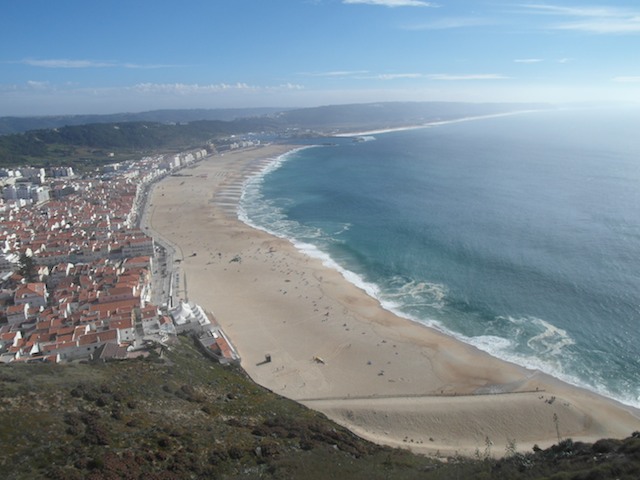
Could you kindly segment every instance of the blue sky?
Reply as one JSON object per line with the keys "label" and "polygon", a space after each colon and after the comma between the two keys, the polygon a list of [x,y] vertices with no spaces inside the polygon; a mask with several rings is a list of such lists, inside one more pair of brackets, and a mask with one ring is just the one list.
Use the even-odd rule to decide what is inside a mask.
{"label": "blue sky", "polygon": [[636,0],[550,0],[437,0],[102,0],[5,0],[0,21],[0,115],[14,115],[133,112],[163,108],[295,107],[394,100],[499,101],[640,101],[640,3]]}

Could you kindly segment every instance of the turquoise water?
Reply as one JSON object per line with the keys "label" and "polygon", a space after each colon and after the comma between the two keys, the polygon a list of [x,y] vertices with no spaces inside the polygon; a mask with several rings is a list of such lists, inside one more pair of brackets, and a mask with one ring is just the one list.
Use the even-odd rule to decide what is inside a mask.
{"label": "turquoise water", "polygon": [[381,302],[385,308],[454,336],[496,356],[588,388],[631,405],[640,406],[640,139],[640,109],[537,112],[365,136],[362,141],[335,138],[335,144],[305,148],[282,157],[247,183],[241,204],[241,219],[292,241],[301,249],[324,260]]}

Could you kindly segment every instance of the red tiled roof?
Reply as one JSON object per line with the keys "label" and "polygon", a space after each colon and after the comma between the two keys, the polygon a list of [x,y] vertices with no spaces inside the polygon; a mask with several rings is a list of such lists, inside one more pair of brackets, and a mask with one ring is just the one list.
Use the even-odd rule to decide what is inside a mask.
{"label": "red tiled roof", "polygon": [[86,345],[95,343],[99,343],[111,341],[117,341],[118,337],[118,331],[114,329],[101,332],[93,332],[83,335],[78,338],[78,345]]}
{"label": "red tiled roof", "polygon": [[129,318],[127,319],[121,319],[113,320],[109,322],[109,327],[112,329],[121,329],[119,330],[134,328],[134,324],[133,319]]}

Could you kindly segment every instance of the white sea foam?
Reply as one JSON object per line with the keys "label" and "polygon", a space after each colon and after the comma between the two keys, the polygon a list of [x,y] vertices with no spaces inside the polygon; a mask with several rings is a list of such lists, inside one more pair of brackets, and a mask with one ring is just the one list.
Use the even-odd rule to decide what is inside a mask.
{"label": "white sea foam", "polygon": [[538,370],[561,380],[569,384],[589,390],[609,398],[613,398],[625,404],[635,407],[640,409],[640,395],[635,398],[632,394],[624,395],[614,395],[603,383],[592,377],[589,384],[567,370],[567,365],[571,355],[562,349],[576,343],[563,329],[558,328],[543,320],[535,317],[501,317],[515,324],[520,325],[527,323],[544,329],[541,333],[527,340],[527,345],[534,350],[535,354],[527,354],[517,349],[518,343],[513,340],[493,335],[488,335],[468,337],[444,328],[444,332],[495,357],[534,371]]}
{"label": "white sea foam", "polygon": [[386,289],[382,297],[387,301],[391,301],[406,308],[415,307],[429,307],[439,309],[443,308],[447,290],[445,286],[441,284],[414,280],[412,279],[408,280],[404,277],[396,276],[390,282],[390,287]]}
{"label": "white sea foam", "polygon": [[290,240],[296,248],[310,257],[321,260],[323,265],[339,272],[345,279],[365,292],[370,296],[379,300],[380,293],[380,289],[376,284],[365,281],[363,277],[349,270],[344,268],[334,260],[331,256],[324,252],[314,245],[307,243]]}
{"label": "white sea foam", "polygon": [[251,173],[252,174],[246,178],[241,187],[241,191],[240,200],[238,204],[238,218],[244,223],[252,227],[265,231],[272,234],[276,234],[257,224],[250,219],[245,208],[247,203],[255,203],[263,198],[259,191],[265,176],[281,167],[285,162],[289,160],[297,153],[305,149],[316,147],[312,146],[303,146],[292,150],[274,158],[268,159]]}
{"label": "white sea foam", "polygon": [[550,354],[553,356],[559,356],[563,348],[570,345],[574,345],[575,341],[569,336],[565,330],[558,328],[543,320],[539,319],[535,319],[536,322],[544,328],[544,331],[528,340],[527,345],[535,351],[537,350],[542,354]]}
{"label": "white sea foam", "polygon": [[[574,340],[563,330],[542,319],[535,317],[509,317],[498,317],[497,320],[505,321],[516,326],[516,330],[512,332],[509,339],[496,336],[482,336],[466,337],[465,341],[492,355],[530,369],[540,370],[576,385],[584,386],[577,378],[569,374],[564,366],[570,354],[562,349],[568,346],[575,344]],[[524,341],[531,352],[527,352],[522,350]]]}
{"label": "white sea foam", "polygon": [[501,337],[490,335],[482,335],[484,336],[479,336],[468,338],[469,343],[471,343],[478,348],[484,351],[488,352],[492,351],[495,352],[504,351],[514,347],[515,343],[508,339]]}
{"label": "white sea foam", "polygon": [[352,224],[348,223],[345,223],[340,226],[340,229],[335,232],[334,235],[337,236],[350,230]]}

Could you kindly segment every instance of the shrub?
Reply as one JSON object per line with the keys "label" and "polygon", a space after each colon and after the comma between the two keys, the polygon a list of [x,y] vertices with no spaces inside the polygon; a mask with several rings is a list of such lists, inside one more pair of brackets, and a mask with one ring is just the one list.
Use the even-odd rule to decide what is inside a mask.
{"label": "shrub", "polygon": [[596,453],[602,453],[600,454],[610,453],[616,451],[619,447],[621,443],[620,441],[611,439],[601,439],[594,443],[592,447],[592,451]]}

